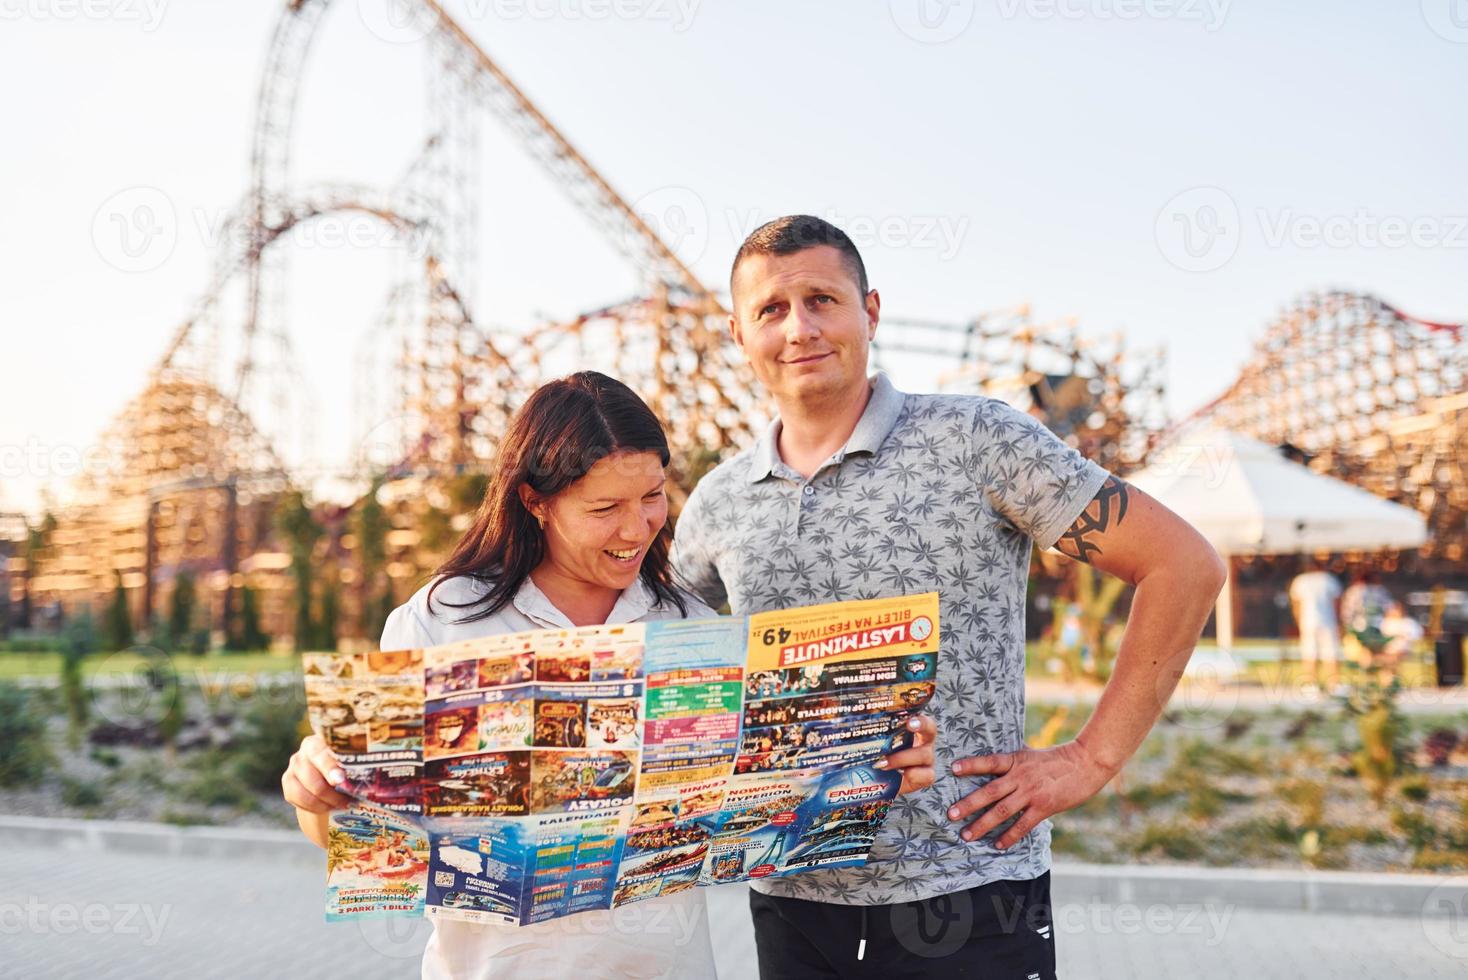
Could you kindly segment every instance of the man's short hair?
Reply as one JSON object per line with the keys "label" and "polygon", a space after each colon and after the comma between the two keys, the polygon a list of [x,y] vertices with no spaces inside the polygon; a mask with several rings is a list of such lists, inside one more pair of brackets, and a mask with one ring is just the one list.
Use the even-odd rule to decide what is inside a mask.
{"label": "man's short hair", "polygon": [[863,298],[869,290],[867,276],[863,261],[855,245],[844,231],[824,219],[809,215],[789,215],[764,223],[747,237],[736,254],[730,272],[730,289],[732,297],[734,276],[741,262],[750,255],[760,254],[785,256],[815,247],[828,246],[836,248],[841,254],[849,272],[857,283]]}

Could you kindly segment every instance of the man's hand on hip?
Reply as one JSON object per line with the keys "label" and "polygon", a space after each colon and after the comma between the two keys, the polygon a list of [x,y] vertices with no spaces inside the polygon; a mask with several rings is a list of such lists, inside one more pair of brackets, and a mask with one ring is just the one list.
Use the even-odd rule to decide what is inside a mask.
{"label": "man's hand on hip", "polygon": [[1019,818],[995,844],[1002,850],[1018,842],[1044,819],[1084,803],[1102,789],[1115,773],[1096,760],[1080,742],[1072,741],[1047,749],[1024,748],[1015,752],[967,757],[953,762],[952,771],[957,776],[992,775],[996,778],[956,802],[947,813],[951,821],[962,821],[983,810],[983,815],[960,831],[964,841],[977,841],[1019,813]]}

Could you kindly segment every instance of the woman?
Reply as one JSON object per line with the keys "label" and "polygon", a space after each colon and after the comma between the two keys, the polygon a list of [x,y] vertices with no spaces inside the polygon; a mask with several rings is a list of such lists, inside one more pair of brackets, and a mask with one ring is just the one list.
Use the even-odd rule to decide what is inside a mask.
{"label": "woman", "polygon": [[[673,584],[670,568],[665,467],[670,457],[665,434],[651,410],[624,384],[596,372],[583,372],[542,386],[517,412],[502,443],[495,474],[473,524],[432,581],[388,617],[381,649],[412,649],[524,630],[711,616],[713,611]],[[437,920],[422,963],[424,977],[713,977],[714,969],[701,889],[691,889],[617,910],[588,912],[520,928]],[[324,848],[328,813],[350,801],[332,787],[344,777],[321,738],[306,737],[282,779],[285,798],[295,807],[303,833]],[[904,792],[932,783],[932,720],[921,720],[918,747],[889,755],[887,767],[904,769]]]}

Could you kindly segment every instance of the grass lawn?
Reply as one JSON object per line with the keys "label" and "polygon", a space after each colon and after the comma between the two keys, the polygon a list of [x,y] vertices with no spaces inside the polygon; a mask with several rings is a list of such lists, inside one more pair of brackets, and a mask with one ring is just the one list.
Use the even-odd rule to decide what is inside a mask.
{"label": "grass lawn", "polygon": [[[1242,684],[1262,686],[1266,688],[1296,686],[1303,681],[1303,669],[1298,657],[1298,650],[1291,641],[1252,638],[1236,641],[1235,650],[1256,649],[1277,650],[1283,641],[1288,659],[1281,663],[1277,658],[1253,659],[1243,656],[1235,658],[1240,668],[1239,679]],[[1403,659],[1398,668],[1398,675],[1403,687],[1430,687],[1436,683],[1435,669],[1430,661],[1431,653],[1423,649]],[[1041,644],[1031,641],[1026,644],[1026,674],[1036,678],[1057,677],[1046,670]],[[1343,681],[1352,682],[1358,678],[1359,668],[1351,661],[1341,661],[1341,673]],[[1218,648],[1210,640],[1198,644],[1198,653],[1214,653]]]}
{"label": "grass lawn", "polygon": [[[176,653],[172,658],[173,666],[183,678],[202,676],[205,680],[239,674],[299,672],[301,660],[294,654],[256,651],[237,653],[211,653],[200,656]],[[0,680],[28,677],[58,677],[61,665],[61,655],[54,653],[0,653]],[[100,673],[118,675],[130,674],[144,665],[146,659],[138,653],[124,652],[115,654],[99,653],[88,655],[84,662],[84,674],[88,679]]]}
{"label": "grass lawn", "polygon": [[[1245,665],[1240,678],[1246,683],[1254,683],[1265,687],[1296,686],[1304,679],[1302,663],[1292,660],[1282,664],[1277,661],[1250,662]],[[1404,687],[1426,687],[1435,684],[1435,669],[1429,664],[1403,661],[1398,668],[1398,677]],[[1360,670],[1354,665],[1343,665],[1341,673],[1344,680],[1350,681],[1360,675]]]}
{"label": "grass lawn", "polygon": [[[1119,775],[1093,799],[1055,818],[1053,850],[1086,861],[1133,864],[1184,863],[1228,867],[1306,867],[1360,871],[1460,873],[1468,869],[1468,748],[1443,749],[1443,736],[1460,737],[1464,718],[1420,715],[1404,719],[1394,741],[1402,762],[1378,799],[1360,766],[1363,730],[1342,712],[1305,709],[1279,711],[1173,712],[1161,719]],[[1094,710],[1090,705],[1050,705],[1032,701],[1026,716],[1026,740],[1056,743],[1072,739]],[[1434,739],[1442,755],[1435,760],[1426,748]]]}

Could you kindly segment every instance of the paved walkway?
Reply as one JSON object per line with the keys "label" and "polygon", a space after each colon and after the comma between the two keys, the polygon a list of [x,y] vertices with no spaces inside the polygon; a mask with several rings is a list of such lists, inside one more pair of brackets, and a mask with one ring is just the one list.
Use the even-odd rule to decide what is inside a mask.
{"label": "paved walkway", "polygon": [[[250,858],[158,856],[0,843],[0,976],[24,978],[99,978],[318,977],[415,977],[429,927],[425,921],[387,920],[327,926],[321,919],[322,869],[318,854]],[[1060,973],[1065,978],[1264,978],[1461,977],[1468,975],[1468,919],[1271,911],[1215,906],[1075,902],[1062,879],[1056,889]],[[754,980],[754,957],[743,890],[729,887],[708,890],[718,959],[723,980]]]}

